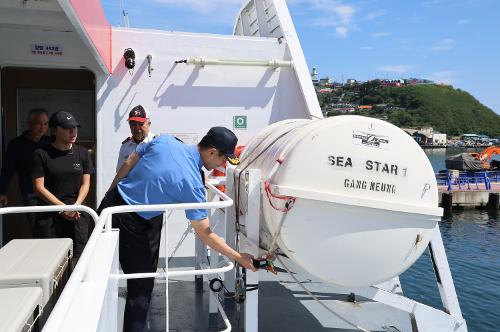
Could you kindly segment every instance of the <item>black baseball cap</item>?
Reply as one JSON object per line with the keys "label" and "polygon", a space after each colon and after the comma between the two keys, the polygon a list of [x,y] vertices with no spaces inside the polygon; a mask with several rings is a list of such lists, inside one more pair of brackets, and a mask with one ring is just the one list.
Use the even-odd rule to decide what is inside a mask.
{"label": "black baseball cap", "polygon": [[129,113],[129,116],[128,121],[131,121],[144,122],[148,119],[147,116],[146,111],[142,105],[138,105],[134,107],[133,107]]}
{"label": "black baseball cap", "polygon": [[226,158],[229,163],[233,165],[236,165],[240,162],[234,153],[236,145],[238,140],[236,136],[232,131],[227,128],[223,127],[212,127],[200,142],[200,145],[209,146],[213,146],[223,154]]}
{"label": "black baseball cap", "polygon": [[56,113],[52,114],[49,120],[49,126],[50,128],[54,128],[58,126],[67,129],[78,127],[81,127],[79,123],[78,122],[77,123],[75,118],[71,113],[63,111],[57,111]]}

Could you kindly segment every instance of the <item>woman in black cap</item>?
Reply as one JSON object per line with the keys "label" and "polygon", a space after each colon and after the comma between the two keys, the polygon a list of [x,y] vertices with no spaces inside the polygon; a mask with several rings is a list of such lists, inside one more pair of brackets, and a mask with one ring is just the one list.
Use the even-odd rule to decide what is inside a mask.
{"label": "woman in black cap", "polygon": [[[39,205],[58,205],[83,204],[89,191],[90,181],[90,176],[93,172],[93,167],[88,150],[75,144],[79,125],[73,115],[67,112],[59,111],[51,116],[49,122],[52,139],[51,145],[35,150],[32,176],[33,180],[33,186],[40,200]],[[75,211],[38,213],[35,237],[39,238],[68,237],[73,239],[74,245],[74,258],[79,257],[89,237],[89,225],[90,217],[86,214]]]}

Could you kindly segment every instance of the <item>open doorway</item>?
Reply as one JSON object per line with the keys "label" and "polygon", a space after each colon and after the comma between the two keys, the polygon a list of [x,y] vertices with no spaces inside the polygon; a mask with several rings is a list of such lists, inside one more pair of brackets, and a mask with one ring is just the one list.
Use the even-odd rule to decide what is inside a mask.
{"label": "open doorway", "polygon": [[[95,77],[93,73],[87,70],[46,69],[20,68],[9,67],[1,69],[1,84],[2,128],[2,156],[4,156],[8,142],[25,131],[27,113],[34,108],[43,108],[50,114],[60,110],[71,112],[83,127],[79,131],[77,143],[89,149],[95,166],[96,137],[95,102]],[[5,244],[13,238],[30,238],[31,234],[26,218],[21,215],[8,215],[3,217],[3,243]],[[19,189],[18,180],[15,176],[8,191],[9,206],[22,206],[22,201]],[[86,204],[94,209],[96,203],[95,174],[91,178],[91,186]]]}

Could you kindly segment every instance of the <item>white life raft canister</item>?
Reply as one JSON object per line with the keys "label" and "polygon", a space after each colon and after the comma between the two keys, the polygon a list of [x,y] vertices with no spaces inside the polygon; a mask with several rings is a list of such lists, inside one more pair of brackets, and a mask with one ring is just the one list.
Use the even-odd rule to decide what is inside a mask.
{"label": "white life raft canister", "polygon": [[286,120],[268,126],[248,143],[242,155],[239,168],[257,168],[261,170],[263,184],[261,188],[262,209],[261,228],[261,246],[271,250],[274,243],[296,263],[312,274],[325,281],[342,286],[365,286],[377,284],[400,274],[412,265],[421,255],[430,241],[431,234],[442,214],[442,209],[438,207],[438,193],[434,172],[424,152],[410,136],[396,126],[380,120],[358,116],[339,116],[321,120]]}

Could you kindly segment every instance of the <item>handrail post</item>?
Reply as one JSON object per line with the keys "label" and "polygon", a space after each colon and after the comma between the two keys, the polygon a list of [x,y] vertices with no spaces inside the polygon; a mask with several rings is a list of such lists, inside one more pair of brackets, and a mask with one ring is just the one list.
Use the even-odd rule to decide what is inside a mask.
{"label": "handrail post", "polygon": [[[225,235],[219,230],[221,229],[217,226],[224,227],[224,225],[220,225],[220,219],[224,219],[224,217],[217,208],[210,211],[209,221],[211,230],[220,237],[225,238]],[[209,316],[211,320],[213,315],[217,314],[218,310],[217,301],[218,303],[218,294],[212,291],[209,291]],[[214,250],[210,249],[210,253],[209,266],[212,269],[217,268],[219,261],[219,253]],[[217,195],[208,195],[207,200],[214,201],[220,200]],[[207,279],[211,278],[209,275]]]}
{"label": "handrail post", "polygon": [[[195,269],[202,269],[203,261],[207,248],[205,244],[201,241],[199,237],[195,235]],[[203,291],[203,276],[195,276],[195,290],[198,291]]]}
{"label": "handrail post", "polygon": [[[248,199],[247,198],[248,204],[246,214],[243,219],[245,225],[246,237],[253,243],[259,243],[260,225],[261,189],[261,174],[259,169],[250,169],[246,171],[248,175],[247,191]],[[244,327],[246,332],[258,332],[258,291],[246,293],[245,308],[245,318]],[[247,271],[245,284],[259,285],[259,272]],[[259,257],[258,248],[255,248],[253,252],[248,252],[257,257]]]}
{"label": "handrail post", "polygon": [[163,216],[165,230],[164,243],[166,255],[165,262],[165,271],[164,275],[165,281],[165,315],[166,331],[169,331],[169,301],[168,294],[169,296],[168,267],[169,263],[168,262],[168,210],[167,208],[164,212],[164,218]]}
{"label": "handrail post", "polygon": [[[236,248],[236,219],[235,221],[236,213],[235,206],[238,204],[234,203],[231,207],[226,208],[225,219],[225,225],[226,243],[235,250]],[[226,180],[226,193],[233,193],[235,189],[235,185],[234,181],[236,176],[235,172],[236,170],[235,166],[227,165],[226,172],[227,175]],[[235,291],[235,271],[228,271],[224,276],[224,283],[228,292],[233,294]],[[234,195],[235,202],[239,198]]]}

